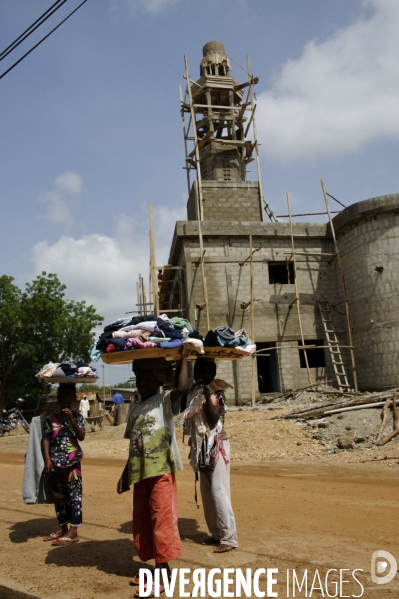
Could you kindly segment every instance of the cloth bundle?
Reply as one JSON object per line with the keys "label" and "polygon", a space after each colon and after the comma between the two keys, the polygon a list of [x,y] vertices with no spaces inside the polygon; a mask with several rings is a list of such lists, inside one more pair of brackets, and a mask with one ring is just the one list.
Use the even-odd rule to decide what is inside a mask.
{"label": "cloth bundle", "polygon": [[65,361],[67,362],[55,363],[50,362],[44,366],[42,368],[35,376],[41,381],[45,382],[45,378],[55,378],[76,379],[89,377],[92,378],[99,378],[96,369],[91,367],[87,364],[82,362],[77,362],[76,365],[74,363]]}
{"label": "cloth bundle", "polygon": [[219,346],[224,347],[234,348],[244,354],[249,355],[253,354],[256,350],[256,346],[250,338],[248,332],[243,329],[235,332],[230,328],[226,326],[221,326],[209,331],[208,332],[204,340],[204,345],[210,347],[215,347]]}
{"label": "cloth bundle", "polygon": [[137,349],[148,349],[156,347],[163,349],[172,349],[181,346],[186,339],[198,339],[203,342],[203,337],[196,331],[189,321],[183,318],[177,317],[169,319],[165,313],[158,317],[154,315],[145,315],[119,319],[113,323],[104,327],[104,330],[92,350],[91,355],[92,361],[97,361],[104,352],[109,353],[119,351]]}

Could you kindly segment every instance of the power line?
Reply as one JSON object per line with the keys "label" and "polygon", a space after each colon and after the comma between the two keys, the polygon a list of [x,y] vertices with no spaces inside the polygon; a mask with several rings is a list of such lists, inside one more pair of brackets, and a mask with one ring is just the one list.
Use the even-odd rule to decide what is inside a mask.
{"label": "power line", "polygon": [[31,25],[19,36],[4,50],[0,54],[0,61],[2,60],[9,54],[30,35],[43,23],[59,9],[67,0],[58,0]]}
{"label": "power line", "polygon": [[83,0],[75,9],[44,37],[27,52],[23,56],[4,72],[0,76],[0,80],[13,69],[46,39],[57,29],[77,11],[83,4],[87,2],[87,0]]}

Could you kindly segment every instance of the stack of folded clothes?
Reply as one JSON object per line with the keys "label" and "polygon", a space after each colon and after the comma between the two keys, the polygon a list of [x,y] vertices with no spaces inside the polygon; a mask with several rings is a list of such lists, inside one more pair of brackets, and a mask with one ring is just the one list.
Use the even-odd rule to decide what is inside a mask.
{"label": "stack of folded clothes", "polygon": [[77,362],[76,364],[66,361],[61,363],[53,363],[51,362],[42,367],[42,369],[35,376],[40,380],[49,382],[49,379],[54,378],[54,379],[65,378],[67,383],[71,378],[78,383],[78,379],[88,378],[97,379],[98,375],[96,369],[91,367],[87,364],[82,362]]}
{"label": "stack of folded clothes", "polygon": [[164,349],[171,349],[182,346],[183,342],[189,339],[197,339],[202,341],[203,337],[196,331],[189,321],[183,318],[177,317],[169,319],[165,313],[158,317],[154,315],[148,315],[122,318],[111,324],[104,327],[104,331],[100,336],[91,353],[91,357],[92,361],[97,361],[102,353],[111,353],[124,350],[145,349],[149,349],[157,347]]}
{"label": "stack of folded clothes", "polygon": [[244,329],[235,332],[227,326],[221,326],[209,331],[204,339],[194,328],[188,320],[180,317],[168,318],[166,314],[160,316],[148,315],[122,318],[111,324],[106,326],[92,350],[91,355],[92,361],[97,361],[103,353],[112,353],[120,351],[140,349],[144,350],[153,348],[172,349],[179,347],[187,343],[193,351],[204,354],[204,347],[220,347],[233,348],[245,355],[251,355],[256,351],[256,347],[253,343]]}
{"label": "stack of folded clothes", "polygon": [[233,348],[239,351],[245,355],[252,355],[256,350],[256,346],[249,337],[249,334],[243,328],[236,332],[232,329],[226,326],[220,326],[208,332],[204,340],[204,345],[207,347],[224,347]]}

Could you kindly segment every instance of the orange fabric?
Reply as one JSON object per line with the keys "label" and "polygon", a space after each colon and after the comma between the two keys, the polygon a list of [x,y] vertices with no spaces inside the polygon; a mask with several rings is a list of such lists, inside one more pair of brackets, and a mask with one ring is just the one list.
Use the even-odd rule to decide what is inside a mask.
{"label": "orange fabric", "polygon": [[139,558],[144,562],[155,558],[156,563],[163,563],[173,560],[182,555],[181,543],[178,528],[177,487],[175,474],[168,474],[160,476],[148,478],[134,484],[133,509],[133,535],[136,548]]}

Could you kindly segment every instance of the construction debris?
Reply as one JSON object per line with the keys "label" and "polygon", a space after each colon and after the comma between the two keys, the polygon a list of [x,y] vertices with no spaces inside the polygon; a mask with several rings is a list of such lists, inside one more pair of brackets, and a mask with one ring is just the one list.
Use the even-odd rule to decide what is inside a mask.
{"label": "construction debris", "polygon": [[[345,399],[341,401],[331,400],[318,405],[310,409],[298,410],[284,416],[285,419],[306,418],[313,418],[335,413],[342,409],[355,406],[359,406],[378,407],[382,401],[390,401],[399,389],[399,387],[388,391],[371,393],[366,393],[361,395],[357,394],[353,394],[353,398]],[[317,389],[319,395],[323,393],[322,387]]]}
{"label": "construction debris", "polygon": [[[279,397],[278,404],[269,407],[268,410],[286,407],[299,399],[302,404],[295,410],[287,414],[271,417],[272,420],[280,419],[292,421],[306,430],[317,429],[312,433],[312,438],[327,446],[327,451],[348,450],[367,444],[369,447],[385,445],[399,434],[398,421],[398,412],[396,402],[397,388],[380,392],[343,394],[333,390],[326,385],[313,386],[298,392],[290,392]],[[390,413],[392,413],[392,422],[393,430],[388,435],[386,430],[390,425]],[[377,407],[382,407],[381,415],[375,411]],[[327,397],[325,401],[321,400]]]}

